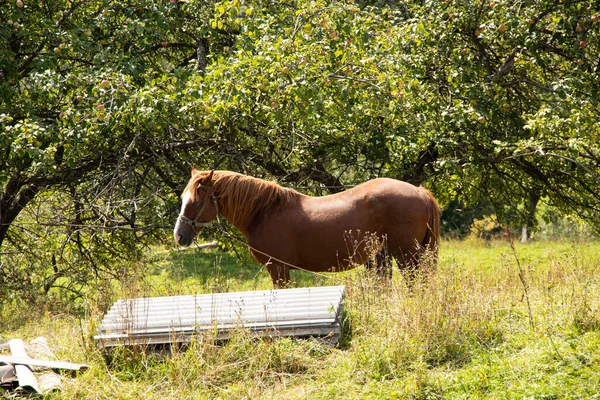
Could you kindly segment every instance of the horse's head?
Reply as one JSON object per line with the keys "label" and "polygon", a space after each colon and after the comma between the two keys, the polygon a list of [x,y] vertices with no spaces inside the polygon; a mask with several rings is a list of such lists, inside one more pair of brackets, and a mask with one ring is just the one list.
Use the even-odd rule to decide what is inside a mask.
{"label": "horse's head", "polygon": [[218,215],[218,204],[214,194],[213,171],[198,171],[197,167],[195,164],[192,170],[192,176],[185,190],[182,195],[182,203],[181,210],[174,229],[174,238],[176,243],[183,246],[189,246],[192,242],[196,234],[200,232],[203,228],[211,223]]}

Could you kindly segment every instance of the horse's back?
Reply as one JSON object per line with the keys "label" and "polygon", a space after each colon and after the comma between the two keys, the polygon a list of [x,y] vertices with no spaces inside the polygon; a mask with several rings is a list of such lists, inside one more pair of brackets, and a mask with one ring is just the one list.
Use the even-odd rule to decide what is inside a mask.
{"label": "horse's back", "polygon": [[358,201],[363,201],[373,212],[378,211],[387,214],[388,218],[391,214],[404,220],[418,214],[422,214],[427,212],[427,200],[420,188],[406,182],[389,178],[377,178],[356,187],[356,189],[360,189]]}
{"label": "horse's back", "polygon": [[299,226],[307,236],[316,231],[323,232],[327,235],[342,236],[345,232],[354,231],[369,232],[387,236],[394,246],[405,247],[412,246],[416,239],[419,243],[424,238],[429,217],[429,205],[427,197],[418,187],[405,182],[389,178],[377,178],[340,193],[321,197],[305,197],[302,207],[305,223],[300,222]]}
{"label": "horse's back", "polygon": [[339,219],[341,223],[345,220],[355,220],[365,213],[369,216],[387,219],[394,216],[401,219],[406,219],[412,216],[426,213],[427,200],[419,188],[409,183],[390,178],[376,178],[340,193],[319,197],[303,197],[302,207],[305,214],[322,220],[331,219]]}

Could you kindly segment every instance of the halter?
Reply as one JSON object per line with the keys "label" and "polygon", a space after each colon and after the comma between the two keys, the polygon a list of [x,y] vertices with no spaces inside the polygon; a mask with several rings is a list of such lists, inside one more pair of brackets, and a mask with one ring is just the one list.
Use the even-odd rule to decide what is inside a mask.
{"label": "halter", "polygon": [[[207,203],[207,198],[205,197],[202,201],[201,207],[196,216],[193,220],[188,218],[180,212],[178,219],[181,223],[188,225],[194,229],[198,228],[202,228],[210,225],[213,221],[205,222],[200,222],[199,219],[203,213],[206,207]],[[210,195],[210,198],[216,210],[216,217],[218,223],[219,221],[219,209],[217,200],[213,191]],[[209,188],[205,186],[200,186],[198,187],[208,192]]]}

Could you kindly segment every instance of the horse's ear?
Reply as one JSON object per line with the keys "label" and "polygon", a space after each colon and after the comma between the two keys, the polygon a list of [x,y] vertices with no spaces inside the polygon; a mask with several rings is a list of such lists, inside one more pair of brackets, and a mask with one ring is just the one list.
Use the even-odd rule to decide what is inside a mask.
{"label": "horse's ear", "polygon": [[196,172],[198,171],[198,167],[196,163],[194,163],[192,169],[192,175]]}
{"label": "horse's ear", "polygon": [[209,174],[202,178],[201,183],[204,186],[211,186],[213,185],[213,181],[212,181],[214,173],[214,169],[209,172]]}

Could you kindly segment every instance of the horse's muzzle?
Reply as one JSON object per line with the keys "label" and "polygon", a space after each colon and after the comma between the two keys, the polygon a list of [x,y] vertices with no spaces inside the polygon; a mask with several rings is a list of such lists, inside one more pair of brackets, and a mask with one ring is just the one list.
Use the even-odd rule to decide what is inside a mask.
{"label": "horse's muzzle", "polygon": [[188,247],[193,241],[193,237],[188,237],[180,235],[176,235],[175,238],[176,243],[181,246],[186,247]]}
{"label": "horse's muzzle", "polygon": [[180,224],[177,224],[175,228],[173,233],[174,235],[174,239],[177,244],[181,246],[187,247],[191,245],[193,241],[195,236],[195,232],[191,229],[181,229]]}

